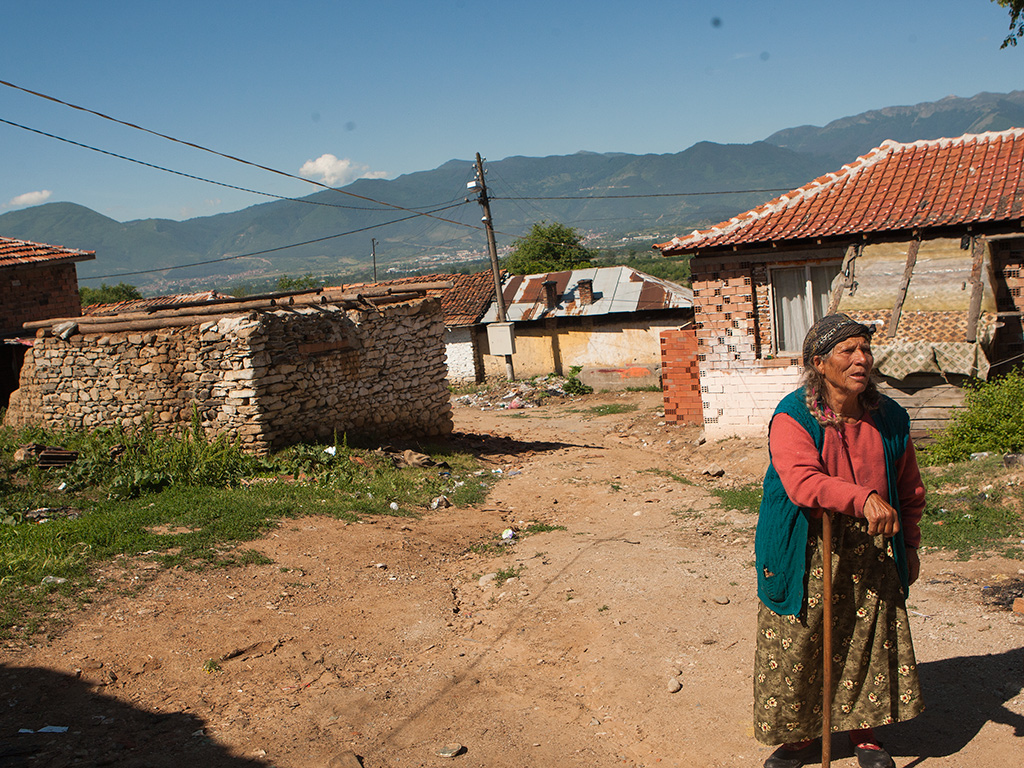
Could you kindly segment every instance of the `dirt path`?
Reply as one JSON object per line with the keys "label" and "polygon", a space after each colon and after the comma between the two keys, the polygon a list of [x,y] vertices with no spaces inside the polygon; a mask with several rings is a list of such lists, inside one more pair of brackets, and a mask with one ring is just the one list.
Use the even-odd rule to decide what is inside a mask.
{"label": "dirt path", "polygon": [[[764,471],[764,441],[732,441],[694,446],[696,431],[660,425],[658,393],[630,393],[516,411],[456,407],[456,430],[509,438],[473,441],[502,477],[483,509],[427,511],[421,519],[379,519],[348,525],[325,517],[293,520],[256,544],[275,564],[202,573],[110,571],[108,577],[137,585],[85,609],[61,635],[41,646],[1,652],[0,683],[7,705],[0,714],[0,766],[181,766],[186,759],[196,765],[365,768],[400,766],[521,767],[528,766],[760,766],[767,752],[752,737],[750,681],[754,623],[753,515],[719,508],[708,488],[757,480]],[[882,732],[901,766],[1019,766],[1024,756],[1024,620],[981,603],[981,586],[1018,575],[1021,563],[993,558],[964,562],[926,552],[922,577],[911,598],[913,626],[928,709],[920,719]],[[506,527],[525,529],[532,520],[554,527],[502,547],[494,542]],[[637,404],[632,413],[596,416],[592,405]],[[20,734],[48,725],[70,727],[64,734]],[[714,462],[726,470],[719,480],[700,474]],[[836,743],[835,766],[855,766]],[[454,759],[437,754],[449,743],[463,747]]]}

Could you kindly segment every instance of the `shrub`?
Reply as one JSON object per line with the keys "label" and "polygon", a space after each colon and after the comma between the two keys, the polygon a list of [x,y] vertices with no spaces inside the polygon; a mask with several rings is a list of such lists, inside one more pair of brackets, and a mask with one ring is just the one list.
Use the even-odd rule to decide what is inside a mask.
{"label": "shrub", "polygon": [[954,416],[944,430],[935,434],[935,442],[923,451],[923,461],[934,464],[965,460],[971,453],[986,451],[1010,453],[1024,450],[1024,374],[1018,369],[1006,375],[990,381],[971,384],[966,388],[965,409]]}
{"label": "shrub", "polygon": [[582,369],[582,366],[572,366],[569,374],[562,388],[565,393],[569,395],[581,395],[590,394],[594,391],[592,387],[583,383],[578,377]]}

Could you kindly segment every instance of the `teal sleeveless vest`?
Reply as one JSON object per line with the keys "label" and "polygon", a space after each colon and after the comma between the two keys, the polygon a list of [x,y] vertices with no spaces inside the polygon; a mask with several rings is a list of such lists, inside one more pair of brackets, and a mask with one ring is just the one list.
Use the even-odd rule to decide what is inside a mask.
{"label": "teal sleeveless vest", "polygon": [[[771,463],[764,479],[763,492],[755,538],[755,560],[758,578],[758,597],[770,610],[783,615],[797,615],[804,609],[806,585],[806,552],[809,524],[808,510],[800,508],[790,500],[774,467]],[[893,400],[883,395],[879,409],[871,412],[881,435],[885,460],[889,502],[900,513],[900,508],[895,476],[897,460],[903,455],[909,440],[909,417],[906,411]],[[808,411],[802,387],[783,398],[773,416],[783,413],[793,417],[813,439],[817,450],[821,452],[824,439],[824,429]],[[906,596],[909,590],[909,577],[902,521],[900,530],[891,540],[897,570]]]}

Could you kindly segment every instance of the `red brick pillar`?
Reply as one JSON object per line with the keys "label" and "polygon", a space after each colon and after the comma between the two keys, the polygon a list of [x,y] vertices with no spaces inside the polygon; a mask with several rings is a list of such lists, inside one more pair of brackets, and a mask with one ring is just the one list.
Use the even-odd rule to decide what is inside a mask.
{"label": "red brick pillar", "polygon": [[698,345],[695,327],[663,331],[661,335],[662,371],[662,384],[666,421],[675,424],[703,424],[703,413],[697,356]]}

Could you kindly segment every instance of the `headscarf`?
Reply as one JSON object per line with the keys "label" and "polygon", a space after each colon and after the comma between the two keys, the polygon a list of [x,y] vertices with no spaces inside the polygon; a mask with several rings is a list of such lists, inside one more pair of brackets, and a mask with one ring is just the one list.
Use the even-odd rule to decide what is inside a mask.
{"label": "headscarf", "polygon": [[875,330],[874,326],[868,326],[854,320],[846,314],[838,313],[823,317],[812,325],[805,338],[803,345],[803,356],[805,365],[810,363],[815,356],[825,356],[840,342],[853,337],[864,337],[870,340]]}

